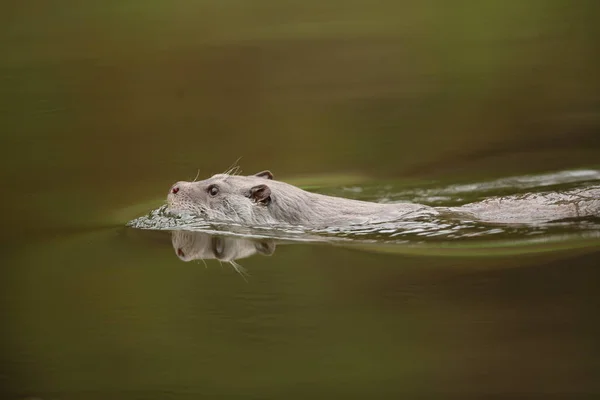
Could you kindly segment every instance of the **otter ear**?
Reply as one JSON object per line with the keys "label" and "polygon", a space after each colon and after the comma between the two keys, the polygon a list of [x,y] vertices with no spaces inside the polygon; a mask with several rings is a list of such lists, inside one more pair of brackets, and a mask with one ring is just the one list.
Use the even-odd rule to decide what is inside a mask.
{"label": "otter ear", "polygon": [[276,246],[274,241],[272,240],[264,240],[266,241],[255,242],[255,247],[258,252],[259,253],[263,255],[270,256],[274,253],[275,249]]}
{"label": "otter ear", "polygon": [[271,180],[273,179],[273,175],[269,170],[265,170],[265,171],[260,172],[254,175],[257,177],[263,178]]}
{"label": "otter ear", "polygon": [[249,196],[254,202],[259,203],[263,205],[268,205],[271,200],[271,191],[268,186],[264,184],[259,185],[255,186],[250,189]]}

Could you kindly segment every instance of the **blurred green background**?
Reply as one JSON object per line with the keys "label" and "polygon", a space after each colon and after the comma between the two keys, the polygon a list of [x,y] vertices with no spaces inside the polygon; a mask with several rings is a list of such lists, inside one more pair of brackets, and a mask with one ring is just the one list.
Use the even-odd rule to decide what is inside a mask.
{"label": "blurred green background", "polygon": [[[36,193],[49,193],[44,203],[60,198],[59,194],[93,186],[79,194],[102,211],[162,193],[175,181],[221,172],[239,158],[245,173],[269,168],[280,178],[326,173],[358,173],[381,178],[446,178],[452,181],[596,165],[600,159],[600,50],[598,1],[421,1],[274,2],[270,1],[127,1],[84,2],[4,1],[1,12],[2,181],[14,190],[29,192],[34,178]],[[18,201],[9,201],[12,208],[26,213],[40,207],[19,195]]]}
{"label": "blurred green background", "polygon": [[[324,247],[292,246],[270,258],[249,259],[244,265],[259,275],[250,285],[218,269],[182,264],[172,255],[168,237],[157,244],[150,238],[134,240],[120,229],[127,221],[161,202],[172,182],[220,173],[238,159],[246,174],[270,168],[278,179],[338,182],[340,177],[418,182],[468,182],[512,175],[600,165],[600,4],[597,0],[379,1],[207,1],[111,0],[102,2],[10,0],[0,4],[0,178],[4,185],[0,285],[4,336],[0,377],[9,397],[36,395],[47,398],[195,398],[202,394],[261,398],[280,395],[422,394],[473,393],[598,393],[597,290],[589,286],[598,279],[598,253],[547,255],[539,258],[466,260],[375,255]],[[475,268],[477,275],[459,278]]]}

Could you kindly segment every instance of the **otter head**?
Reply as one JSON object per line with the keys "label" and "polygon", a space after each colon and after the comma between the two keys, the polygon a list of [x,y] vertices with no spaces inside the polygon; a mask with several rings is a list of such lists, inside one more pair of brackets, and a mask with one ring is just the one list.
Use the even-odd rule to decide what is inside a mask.
{"label": "otter head", "polygon": [[266,222],[268,214],[266,210],[271,201],[271,190],[264,180],[270,180],[274,178],[270,171],[264,171],[254,175],[245,176],[222,174],[217,174],[206,180],[193,182],[177,182],[169,191],[167,199],[169,212],[184,212],[203,216],[213,220],[230,221],[244,223],[257,223]]}

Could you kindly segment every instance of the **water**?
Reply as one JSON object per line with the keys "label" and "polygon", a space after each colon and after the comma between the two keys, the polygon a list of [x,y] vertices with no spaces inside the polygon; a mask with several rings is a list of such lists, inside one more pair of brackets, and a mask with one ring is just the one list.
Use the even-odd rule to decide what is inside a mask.
{"label": "water", "polygon": [[[597,219],[512,227],[441,220],[411,222],[410,226],[364,227],[350,230],[256,229],[162,217],[160,208],[172,183],[222,172],[237,159],[247,175],[269,168],[278,179],[321,193],[382,202],[408,201],[453,207],[491,197],[598,186],[600,165],[600,52],[598,48],[598,1],[549,0],[534,2],[479,1],[449,6],[447,0],[355,2],[215,2],[111,0],[103,2],[0,2],[0,177],[2,184],[0,247],[0,399],[182,399],[429,398],[600,397],[599,244]],[[151,230],[125,226],[132,219]],[[248,272],[242,278],[231,260]]]}
{"label": "water", "polygon": [[[107,227],[59,229],[29,237],[12,237],[13,247],[4,251],[2,316],[5,321],[2,360],[3,387],[8,398],[32,396],[51,399],[214,398],[303,398],[321,393],[337,396],[427,396],[440,397],[491,394],[510,397],[514,393],[587,393],[597,391],[597,301],[599,226],[595,219],[517,227],[456,224],[452,234],[444,222],[414,223],[415,232],[383,229],[313,231],[302,229],[252,229],[164,215],[162,207],[140,206],[153,211],[130,222],[141,230],[121,224]],[[597,170],[575,170],[516,178],[510,182],[530,181],[525,185],[505,185],[506,179],[457,185],[432,184],[423,188],[381,182],[318,187],[319,192],[380,201],[408,201],[416,199],[433,204],[458,204],[503,191],[565,190],[597,184]]]}

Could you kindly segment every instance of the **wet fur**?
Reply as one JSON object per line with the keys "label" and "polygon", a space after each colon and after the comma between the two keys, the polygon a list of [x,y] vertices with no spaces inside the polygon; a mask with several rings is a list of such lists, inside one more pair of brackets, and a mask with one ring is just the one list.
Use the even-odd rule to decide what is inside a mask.
{"label": "wet fur", "polygon": [[[432,207],[408,203],[402,204],[382,204],[329,196],[308,192],[290,184],[257,176],[245,176],[218,174],[204,181],[192,182],[178,182],[174,186],[180,190],[175,194],[171,191],[168,196],[169,211],[174,212],[189,212],[202,215],[212,220],[229,221],[250,225],[261,225],[284,224],[315,227],[336,225],[364,224],[405,219],[425,215],[435,215],[439,213]],[[252,188],[267,184],[270,191],[268,204],[257,202],[251,195]],[[206,190],[212,185],[217,185],[220,193],[212,198]]]}
{"label": "wet fur", "polygon": [[[496,197],[458,207],[442,208],[409,203],[383,204],[329,196],[308,192],[290,184],[272,179],[272,174],[267,171],[251,176],[240,176],[238,167],[234,167],[225,174],[218,174],[206,180],[193,182],[178,182],[171,188],[178,188],[177,194],[170,190],[167,200],[169,211],[202,215],[211,220],[231,222],[254,226],[286,224],[313,228],[367,224],[436,216],[442,213],[461,219],[472,219],[494,223],[536,223],[564,219],[600,215],[600,186],[562,192]],[[207,190],[214,184],[219,188],[219,194],[211,197]]]}

